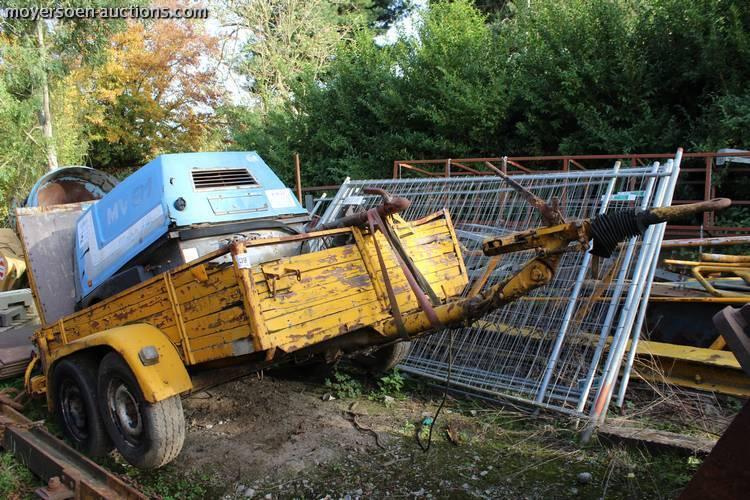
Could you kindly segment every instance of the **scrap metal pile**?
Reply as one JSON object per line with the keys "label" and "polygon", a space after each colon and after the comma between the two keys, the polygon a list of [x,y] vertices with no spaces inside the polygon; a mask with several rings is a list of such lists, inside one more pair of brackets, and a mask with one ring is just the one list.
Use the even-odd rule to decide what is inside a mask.
{"label": "scrap metal pile", "polygon": [[[453,352],[449,352],[448,331],[416,342],[402,370],[445,381],[451,364],[451,385],[460,390],[521,401],[599,421],[616,391],[623,397],[642,325],[665,224],[649,227],[642,236],[631,237],[623,246],[611,247],[612,254],[607,258],[579,252],[563,253],[557,274],[551,283],[465,327],[454,330]],[[524,194],[513,188],[503,177],[465,177],[346,181],[321,217],[322,224],[352,212],[376,205],[377,198],[363,194],[364,187],[378,187],[412,201],[403,217],[414,220],[444,207],[449,210],[464,252],[470,283],[463,294],[470,294],[487,284],[494,285],[513,275],[533,254],[533,250],[498,256],[485,256],[481,243],[490,236],[526,230],[544,225],[541,215]],[[564,219],[582,219],[621,210],[646,209],[670,205],[679,172],[680,153],[672,160],[641,167],[620,168],[619,162],[610,169],[560,173],[519,175],[512,178],[542,200],[555,200]]]}

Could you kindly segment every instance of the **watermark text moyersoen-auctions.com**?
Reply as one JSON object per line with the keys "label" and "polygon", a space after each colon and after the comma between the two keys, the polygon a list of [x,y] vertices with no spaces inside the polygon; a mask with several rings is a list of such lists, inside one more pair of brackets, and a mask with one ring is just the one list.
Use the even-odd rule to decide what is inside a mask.
{"label": "watermark text moyersoen-auctions.com", "polygon": [[30,20],[49,19],[63,19],[67,18],[76,19],[193,19],[207,19],[209,15],[209,9],[205,7],[187,8],[152,7],[135,6],[123,7],[34,7],[6,8],[0,7],[0,17],[8,19]]}

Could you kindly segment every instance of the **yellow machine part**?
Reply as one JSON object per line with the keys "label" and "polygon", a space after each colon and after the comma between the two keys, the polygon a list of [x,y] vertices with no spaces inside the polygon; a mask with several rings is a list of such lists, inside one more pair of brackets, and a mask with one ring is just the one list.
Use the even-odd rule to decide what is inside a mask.
{"label": "yellow machine part", "polygon": [[[393,319],[372,236],[354,230],[356,244],[288,258],[261,265],[253,273],[253,287],[257,294],[260,313],[259,321],[265,331],[260,340],[262,349],[277,347],[286,352],[291,352],[366,326],[372,326],[378,330]],[[412,261],[441,301],[459,295],[467,285],[468,281],[458,244],[449,221],[442,212],[410,224],[397,224],[393,226]],[[376,235],[395,294],[399,309],[407,318],[408,312],[419,311],[419,305],[392,251],[381,232]]]}
{"label": "yellow machine part", "polygon": [[[143,393],[144,398],[149,402],[154,403],[180,393],[188,391],[192,388],[192,383],[184,364],[174,346],[166,336],[155,327],[145,324],[133,324],[98,332],[46,352],[48,357],[44,361],[48,368],[56,361],[69,355],[100,346],[105,346],[119,353],[128,365],[135,376]],[[145,365],[138,356],[142,349],[149,346],[154,347],[158,353],[158,360],[155,364]],[[49,373],[49,369],[45,369],[45,373]]]}
{"label": "yellow machine part", "polygon": [[0,228],[0,291],[7,291],[13,289],[18,285],[26,270],[26,266],[23,254],[23,249],[20,241],[15,233],[12,229],[4,228]]}
{"label": "yellow machine part", "polygon": [[[254,353],[293,352],[368,326],[380,332],[393,318],[375,248],[375,237],[380,247],[399,308],[405,318],[421,309],[392,249],[380,232],[375,236],[358,228],[344,228],[316,233],[245,242],[246,247],[301,241],[333,235],[352,236],[353,243],[246,267],[239,265],[236,255],[232,263],[217,259],[229,250],[212,254],[153,278],[101,302],[44,327],[35,336],[52,360],[71,352],[69,346],[82,342],[104,344],[111,342],[135,342],[130,334],[116,328],[135,323],[150,324],[174,349],[182,364],[191,365]],[[469,281],[449,214],[442,211],[416,221],[397,223],[392,226],[409,258],[441,301],[460,296]],[[106,338],[99,333],[107,330]]]}

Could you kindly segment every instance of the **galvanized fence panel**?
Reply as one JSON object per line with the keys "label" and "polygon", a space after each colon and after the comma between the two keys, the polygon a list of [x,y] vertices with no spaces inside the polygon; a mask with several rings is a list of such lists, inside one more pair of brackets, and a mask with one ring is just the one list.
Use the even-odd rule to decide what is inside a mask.
{"label": "galvanized fence panel", "polygon": [[[578,415],[596,411],[598,405],[592,402],[609,400],[611,389],[602,386],[618,369],[630,331],[649,277],[650,262],[664,232],[654,230],[639,238],[634,238],[608,259],[592,258],[589,253],[573,252],[565,253],[553,282],[463,328],[442,332],[415,342],[402,370],[442,381],[446,379],[449,362],[452,358],[451,383],[457,387],[480,393],[519,401]],[[463,177],[386,180],[360,180],[345,182],[321,218],[325,222],[355,210],[361,210],[377,205],[380,199],[362,193],[363,187],[378,187],[411,200],[411,206],[403,216],[409,221],[444,208],[449,209],[463,250],[470,282],[464,294],[471,290],[471,283],[484,273],[490,261],[481,251],[481,242],[487,237],[538,227],[542,224],[539,213],[499,177]],[[657,164],[634,168],[618,168],[561,173],[518,175],[512,177],[544,200],[558,199],[560,208],[566,219],[587,218],[612,209],[659,206],[670,199],[678,169],[675,161],[662,165]],[[514,274],[533,255],[530,251],[501,256],[486,286],[491,286]],[[452,356],[448,352],[450,333],[453,337]]]}

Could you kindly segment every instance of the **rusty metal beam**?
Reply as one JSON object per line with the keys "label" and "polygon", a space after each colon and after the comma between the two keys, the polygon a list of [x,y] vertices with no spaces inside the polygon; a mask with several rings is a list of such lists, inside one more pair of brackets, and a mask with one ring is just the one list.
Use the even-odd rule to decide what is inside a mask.
{"label": "rusty metal beam", "polygon": [[670,384],[689,388],[715,392],[740,397],[750,397],[750,378],[743,371],[733,352],[641,340],[637,347],[637,358],[641,361],[633,374],[639,378],[654,382],[666,382]]}
{"label": "rusty metal beam", "polygon": [[[750,397],[750,378],[743,371],[736,357],[730,352],[651,341],[640,340],[637,346],[636,357],[638,361],[632,375],[646,381],[666,383],[687,388],[716,392],[739,397]],[[532,330],[521,331],[507,328],[503,325],[497,325],[479,320],[476,324],[486,329],[495,331],[502,335],[515,336],[530,336],[540,338],[539,332]],[[579,340],[584,343],[587,337],[594,338],[592,334],[579,334]],[[611,336],[607,341],[608,346],[611,341]],[[630,341],[625,348],[630,349]]]}
{"label": "rusty metal beam", "polygon": [[748,402],[734,419],[696,473],[678,498],[682,500],[702,500],[708,498],[716,500],[730,500],[745,497],[750,479],[750,469],[747,465],[750,461],[750,448],[747,444],[750,433],[750,402]]}
{"label": "rusty metal beam", "polygon": [[303,204],[302,193],[301,168],[300,163],[300,158],[298,153],[295,153],[294,157],[295,167],[295,180],[296,194],[299,202]]}
{"label": "rusty metal beam", "polygon": [[[575,160],[603,160],[630,159],[636,161],[642,159],[666,159],[674,157],[674,153],[634,153],[630,154],[602,154],[580,155],[553,155],[531,156],[509,156],[507,160],[516,161],[553,161],[557,160],[561,161],[566,159]],[[684,153],[682,158],[697,158],[746,157],[750,156],[749,152],[694,152],[692,153]],[[397,160],[401,164],[407,163],[416,164],[442,164],[449,159],[442,158],[440,159],[425,159]],[[476,158],[457,158],[451,160],[462,162],[498,162],[502,160],[502,157],[478,157]]]}
{"label": "rusty metal beam", "polygon": [[[447,159],[417,160],[397,160],[394,164],[393,178],[400,178],[400,172],[396,165],[430,176],[440,176],[440,173],[430,172],[419,167],[438,166],[449,166],[453,164],[462,164],[503,162],[516,168],[525,173],[532,173],[529,163],[539,164],[541,162],[560,162],[559,166],[550,170],[541,170],[533,169],[533,173],[569,171],[571,165],[582,170],[587,170],[582,161],[588,160],[630,160],[631,166],[635,167],[640,163],[674,157],[673,153],[648,153],[642,154],[634,153],[630,154],[559,155],[494,157]],[[742,158],[750,157],[750,152],[701,152],[687,153],[683,154],[683,159],[703,160],[701,167],[694,167],[686,166],[680,170],[682,174],[694,173],[701,174],[700,179],[684,179],[688,175],[683,175],[680,182],[703,185],[704,201],[716,197],[716,188],[712,176],[716,159],[737,157]],[[690,226],[691,233],[704,235],[704,231],[709,233],[713,230],[726,231],[725,227],[708,229],[715,224],[715,214],[707,212],[702,215],[701,226]],[[692,202],[688,200],[674,200],[673,204]],[[677,227],[670,225],[669,230],[673,235]],[[493,175],[489,172],[481,172],[477,171],[477,175]],[[737,205],[750,204],[744,200],[740,200]],[[450,176],[450,167],[442,175]],[[742,228],[742,232],[750,231],[750,228]],[[750,172],[746,170],[736,170],[740,172]]]}
{"label": "rusty metal beam", "polygon": [[17,459],[48,485],[36,490],[36,495],[41,498],[68,499],[112,499],[116,498],[145,500],[149,498],[121,479],[84,456],[48,432],[43,425],[33,422],[7,404],[0,404],[0,433],[2,433],[2,447],[13,454]]}
{"label": "rusty metal beam", "polygon": [[697,247],[727,246],[745,244],[750,244],[750,236],[727,236],[725,237],[703,238],[683,239],[663,240],[661,247],[664,248]]}

